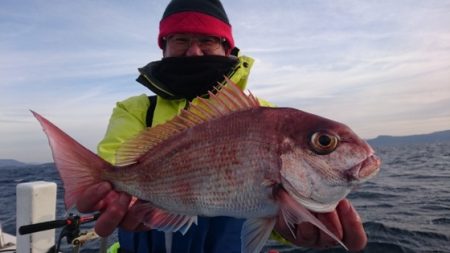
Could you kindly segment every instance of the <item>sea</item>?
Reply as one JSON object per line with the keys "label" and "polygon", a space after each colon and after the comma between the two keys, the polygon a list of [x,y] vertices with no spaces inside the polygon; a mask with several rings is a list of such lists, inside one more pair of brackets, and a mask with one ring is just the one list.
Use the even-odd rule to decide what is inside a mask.
{"label": "sea", "polygon": [[[380,173],[372,180],[363,184],[348,196],[361,216],[368,236],[368,246],[361,252],[450,252],[450,142],[433,143],[408,144],[384,146],[375,146],[374,148],[383,161]],[[55,181],[58,185],[57,219],[62,219],[68,214],[64,209],[62,198],[63,190],[56,171],[52,163],[18,168],[0,168],[0,222],[5,232],[12,234],[16,233],[15,222],[16,202],[15,198],[16,184],[33,181]],[[266,249],[274,249],[284,253],[294,253],[305,252],[312,253],[347,252],[342,248],[338,247],[322,250],[301,248],[288,245],[284,245],[271,241]],[[94,242],[82,246],[82,252],[95,252],[99,244]],[[64,241],[62,248],[65,252],[70,252],[70,248]],[[87,224],[81,230],[89,229],[92,225]],[[110,238],[109,243],[115,240],[114,235]]]}

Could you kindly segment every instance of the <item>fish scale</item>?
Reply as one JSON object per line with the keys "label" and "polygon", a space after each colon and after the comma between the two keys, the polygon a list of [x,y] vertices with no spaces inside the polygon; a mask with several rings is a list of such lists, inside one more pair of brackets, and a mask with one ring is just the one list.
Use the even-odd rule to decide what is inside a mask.
{"label": "fish scale", "polygon": [[[262,130],[249,123],[254,121],[254,113],[244,112],[238,112],[230,117],[224,117],[202,126],[176,136],[164,143],[165,147],[155,146],[154,149],[160,153],[133,169],[139,175],[147,172],[152,174],[151,179],[146,179],[143,185],[130,191],[130,182],[115,183],[117,178],[107,178],[120,190],[124,190],[131,193],[141,199],[147,200],[160,207],[182,213],[215,216],[232,214],[241,217],[252,217],[256,215],[268,215],[260,211],[268,209],[265,205],[261,205],[262,201],[248,201],[249,199],[268,200],[265,204],[270,206],[273,215],[277,214],[273,202],[266,196],[270,193],[262,184],[266,174],[261,172],[263,168],[278,170],[280,169],[275,167],[277,156],[267,156],[267,151],[276,146],[275,139],[270,143],[269,133],[257,133]],[[239,118],[239,123],[234,122],[233,118]],[[190,185],[189,190],[182,185]],[[251,138],[241,138],[247,135]],[[212,141],[198,141],[203,139]]]}
{"label": "fish scale", "polygon": [[343,124],[292,108],[275,108],[261,107],[256,98],[243,92],[230,81],[215,94],[209,92],[209,99],[199,98],[177,116],[165,123],[144,130],[134,138],[123,143],[117,152],[116,165],[111,165],[78,143],[50,122],[38,114],[33,112],[47,134],[55,163],[64,185],[66,207],[72,207],[85,189],[104,180],[110,181],[116,191],[122,191],[141,199],[134,207],[136,219],[150,227],[161,231],[186,233],[192,224],[196,224],[197,216],[228,216],[246,219],[241,229],[242,253],[257,253],[262,249],[277,221],[284,221],[283,225],[293,231],[295,224],[310,222],[345,247],[343,243],[310,212],[329,212],[357,185],[369,179],[379,171],[380,161],[370,146],[349,128]]}

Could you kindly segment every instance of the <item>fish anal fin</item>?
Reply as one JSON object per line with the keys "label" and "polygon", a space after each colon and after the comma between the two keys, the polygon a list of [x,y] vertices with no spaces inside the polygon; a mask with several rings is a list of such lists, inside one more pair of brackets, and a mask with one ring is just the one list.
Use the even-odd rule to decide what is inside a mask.
{"label": "fish anal fin", "polygon": [[296,202],[283,188],[276,192],[277,198],[280,203],[280,210],[282,217],[286,223],[292,234],[295,238],[295,233],[293,230],[295,224],[299,224],[303,222],[308,222],[314,225],[335,240],[343,247],[348,250],[344,243],[334,234],[319,220],[308,210],[304,207]]}
{"label": "fish anal fin", "polygon": [[249,219],[244,222],[243,227],[241,233],[241,242],[242,240],[241,249],[241,253],[248,253],[261,252],[261,250],[264,246],[268,239],[275,225],[276,221],[276,217],[272,217],[268,218],[261,218]]}

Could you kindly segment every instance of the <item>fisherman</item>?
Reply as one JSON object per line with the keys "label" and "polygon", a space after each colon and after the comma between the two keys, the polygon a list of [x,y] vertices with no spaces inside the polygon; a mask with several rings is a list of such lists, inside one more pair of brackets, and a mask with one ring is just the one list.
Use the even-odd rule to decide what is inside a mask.
{"label": "fisherman", "polygon": [[[168,5],[160,22],[158,44],[162,50],[163,58],[159,61],[152,62],[140,69],[140,74],[137,81],[158,95],[149,97],[145,95],[135,96],[117,103],[113,111],[105,137],[99,144],[97,154],[114,165],[116,151],[124,141],[128,140],[147,127],[163,123],[176,115],[198,96],[203,96],[227,76],[243,90],[246,85],[248,76],[253,63],[253,58],[240,55],[233,39],[231,26],[222,4],[217,0],[172,0]],[[240,232],[244,220],[227,217],[199,217],[198,225],[193,225],[184,236],[180,233],[166,234],[146,227],[137,217],[136,202],[133,198],[125,193],[114,191],[110,183],[102,182],[86,189],[77,203],[77,208],[82,212],[102,211],[95,225],[96,232],[101,236],[108,236],[118,227],[119,244],[113,244],[112,252],[203,252],[208,253],[239,252],[241,248]],[[351,251],[360,250],[366,246],[367,238],[359,216],[348,200],[344,199],[340,202],[335,211],[316,215]],[[322,248],[337,245],[334,240],[309,223],[301,223],[295,228],[296,238],[292,236],[284,222],[280,221],[276,226],[276,231],[289,241],[299,246]],[[268,105],[262,100],[263,105]]]}

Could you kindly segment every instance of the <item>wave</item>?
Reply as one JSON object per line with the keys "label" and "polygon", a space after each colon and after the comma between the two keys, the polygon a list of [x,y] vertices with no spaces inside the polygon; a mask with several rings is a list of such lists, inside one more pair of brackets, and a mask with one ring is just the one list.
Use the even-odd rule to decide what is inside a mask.
{"label": "wave", "polygon": [[[374,222],[366,222],[364,226],[369,236],[369,244],[367,248],[364,252],[449,252],[448,244],[450,240],[450,236],[448,235],[432,232],[427,232],[416,230],[410,230],[391,227],[382,223]],[[385,251],[381,251],[382,247],[391,247]],[[378,251],[372,251],[372,248],[380,250]]]}
{"label": "wave", "polygon": [[[378,222],[365,222],[364,226],[368,235],[368,243],[365,249],[359,252],[364,253],[395,253],[438,252],[450,252],[448,248],[449,236],[437,233],[418,231],[414,231],[392,227]],[[341,247],[337,246],[329,249],[309,249],[298,247],[294,248],[275,244],[273,244],[268,248],[277,250],[281,253],[347,253],[347,251]]]}
{"label": "wave", "polygon": [[435,218],[437,219],[433,219],[432,222],[433,224],[437,224],[444,225],[450,224],[450,218]]}
{"label": "wave", "polygon": [[348,198],[355,199],[359,198],[368,200],[373,199],[385,199],[385,200],[398,198],[399,196],[397,195],[385,192],[382,193],[378,192],[360,191],[359,192],[355,192],[350,194]]}
{"label": "wave", "polygon": [[[448,186],[450,171],[450,143],[443,145],[424,145],[413,148],[380,148],[379,153],[383,161],[382,169],[378,176],[372,180],[365,183],[348,196],[365,221],[364,225],[368,236],[368,245],[363,252],[367,253],[378,252],[450,252],[450,220],[448,216],[450,209],[450,190]],[[56,182],[58,186],[57,218],[63,218],[66,214],[62,198],[63,190],[54,164],[45,164],[21,168],[14,168],[0,169],[0,202],[3,206],[0,210],[0,218],[4,231],[15,234],[15,187],[18,182],[23,182],[43,180]],[[312,253],[347,252],[340,248],[336,248],[325,250],[315,250],[279,245],[270,245],[281,252],[308,252]],[[96,246],[83,246],[83,252],[90,252]]]}
{"label": "wave", "polygon": [[[361,253],[416,253],[417,251],[407,247],[402,246],[387,242],[368,242],[367,247],[362,251],[358,251]],[[285,253],[347,253],[349,252],[342,248],[332,248],[328,249],[319,250],[307,249],[301,249],[291,250],[279,251]]]}

